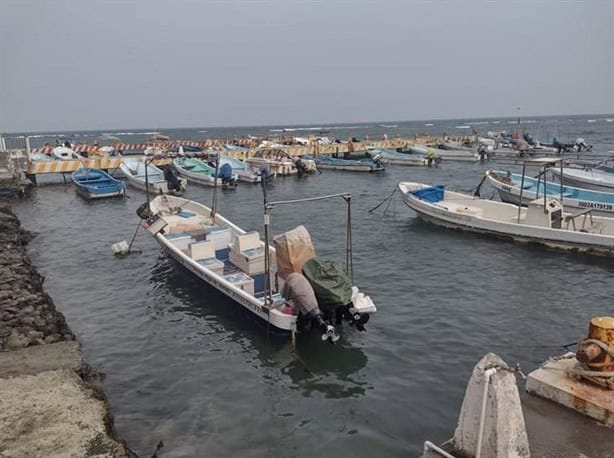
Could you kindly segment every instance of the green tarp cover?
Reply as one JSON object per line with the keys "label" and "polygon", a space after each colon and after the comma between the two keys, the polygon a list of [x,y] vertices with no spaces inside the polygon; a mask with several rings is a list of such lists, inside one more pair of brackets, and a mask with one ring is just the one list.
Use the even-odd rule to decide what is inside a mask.
{"label": "green tarp cover", "polygon": [[351,303],[352,289],[352,285],[341,264],[335,261],[320,261],[314,258],[306,262],[303,267],[303,273],[311,285],[315,293],[319,306],[323,310],[335,306],[345,305]]}

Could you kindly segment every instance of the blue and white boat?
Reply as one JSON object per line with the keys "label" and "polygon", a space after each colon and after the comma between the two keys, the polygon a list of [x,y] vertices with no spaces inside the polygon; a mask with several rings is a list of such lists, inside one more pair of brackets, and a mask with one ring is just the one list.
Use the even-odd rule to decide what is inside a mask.
{"label": "blue and white boat", "polygon": [[232,168],[232,172],[237,176],[239,181],[242,181],[252,183],[259,183],[261,180],[261,172],[257,169],[248,165],[244,162],[238,159],[233,158],[229,156],[219,155],[220,167],[221,167],[227,164]]}
{"label": "blue and white boat", "polygon": [[316,155],[312,156],[305,156],[314,161],[318,169],[322,169],[357,172],[385,172],[385,164],[379,160],[367,159],[369,160],[361,160],[341,159],[326,155]]}
{"label": "blue and white boat", "polygon": [[83,167],[72,173],[72,180],[75,185],[76,192],[84,198],[89,200],[116,197],[123,197],[125,194],[125,183],[112,177],[107,173],[101,170],[87,167]]}
{"label": "blue and white boat", "polygon": [[[591,190],[559,184],[554,182],[544,182],[543,178],[524,177],[524,183],[521,174],[490,170],[486,172],[487,181],[498,191],[501,201],[509,203],[527,205],[532,201],[544,197],[544,186],[547,196],[560,200],[562,192],[564,208],[591,209],[594,214],[613,217],[614,213],[614,193]],[[522,199],[521,196],[521,185],[522,187]]]}
{"label": "blue and white boat", "polygon": [[596,169],[586,168],[584,169],[568,167],[564,167],[561,171],[554,168],[550,170],[556,180],[565,184],[598,191],[610,192],[614,192],[614,174],[610,173],[607,169]]}

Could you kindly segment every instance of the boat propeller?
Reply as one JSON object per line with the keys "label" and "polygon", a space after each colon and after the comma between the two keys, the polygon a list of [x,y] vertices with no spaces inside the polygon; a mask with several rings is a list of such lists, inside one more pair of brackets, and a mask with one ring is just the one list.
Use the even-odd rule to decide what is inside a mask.
{"label": "boat propeller", "polygon": [[331,325],[327,325],[326,330],[326,332],[321,336],[322,340],[323,341],[327,341],[327,340],[334,344],[335,343],[340,339],[340,337],[336,332],[335,328]]}

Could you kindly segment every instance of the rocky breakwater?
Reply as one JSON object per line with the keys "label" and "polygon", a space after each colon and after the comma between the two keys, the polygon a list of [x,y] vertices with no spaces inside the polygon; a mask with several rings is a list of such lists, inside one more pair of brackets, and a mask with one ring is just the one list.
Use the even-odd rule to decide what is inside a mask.
{"label": "rocky breakwater", "polygon": [[88,366],[83,362],[79,346],[63,315],[57,311],[52,299],[43,289],[43,279],[32,264],[25,248],[33,236],[24,230],[7,203],[0,202],[0,456],[24,456],[33,457],[66,456],[84,457],[89,456],[122,457],[134,456],[124,443],[115,439],[112,432],[112,417],[104,394],[100,388],[87,382]]}

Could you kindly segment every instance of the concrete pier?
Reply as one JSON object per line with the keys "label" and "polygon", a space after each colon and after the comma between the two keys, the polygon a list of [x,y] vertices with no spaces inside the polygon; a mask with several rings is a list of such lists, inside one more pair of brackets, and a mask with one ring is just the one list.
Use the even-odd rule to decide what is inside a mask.
{"label": "concrete pier", "polygon": [[61,313],[56,310],[52,300],[43,290],[44,279],[38,274],[26,252],[26,246],[31,238],[30,234],[22,229],[19,221],[6,203],[0,202],[0,457],[49,457],[53,456],[82,457],[100,456],[109,457],[128,457],[135,456],[124,443],[113,437],[110,409],[102,390],[84,380],[88,372],[81,355],[79,345]]}

